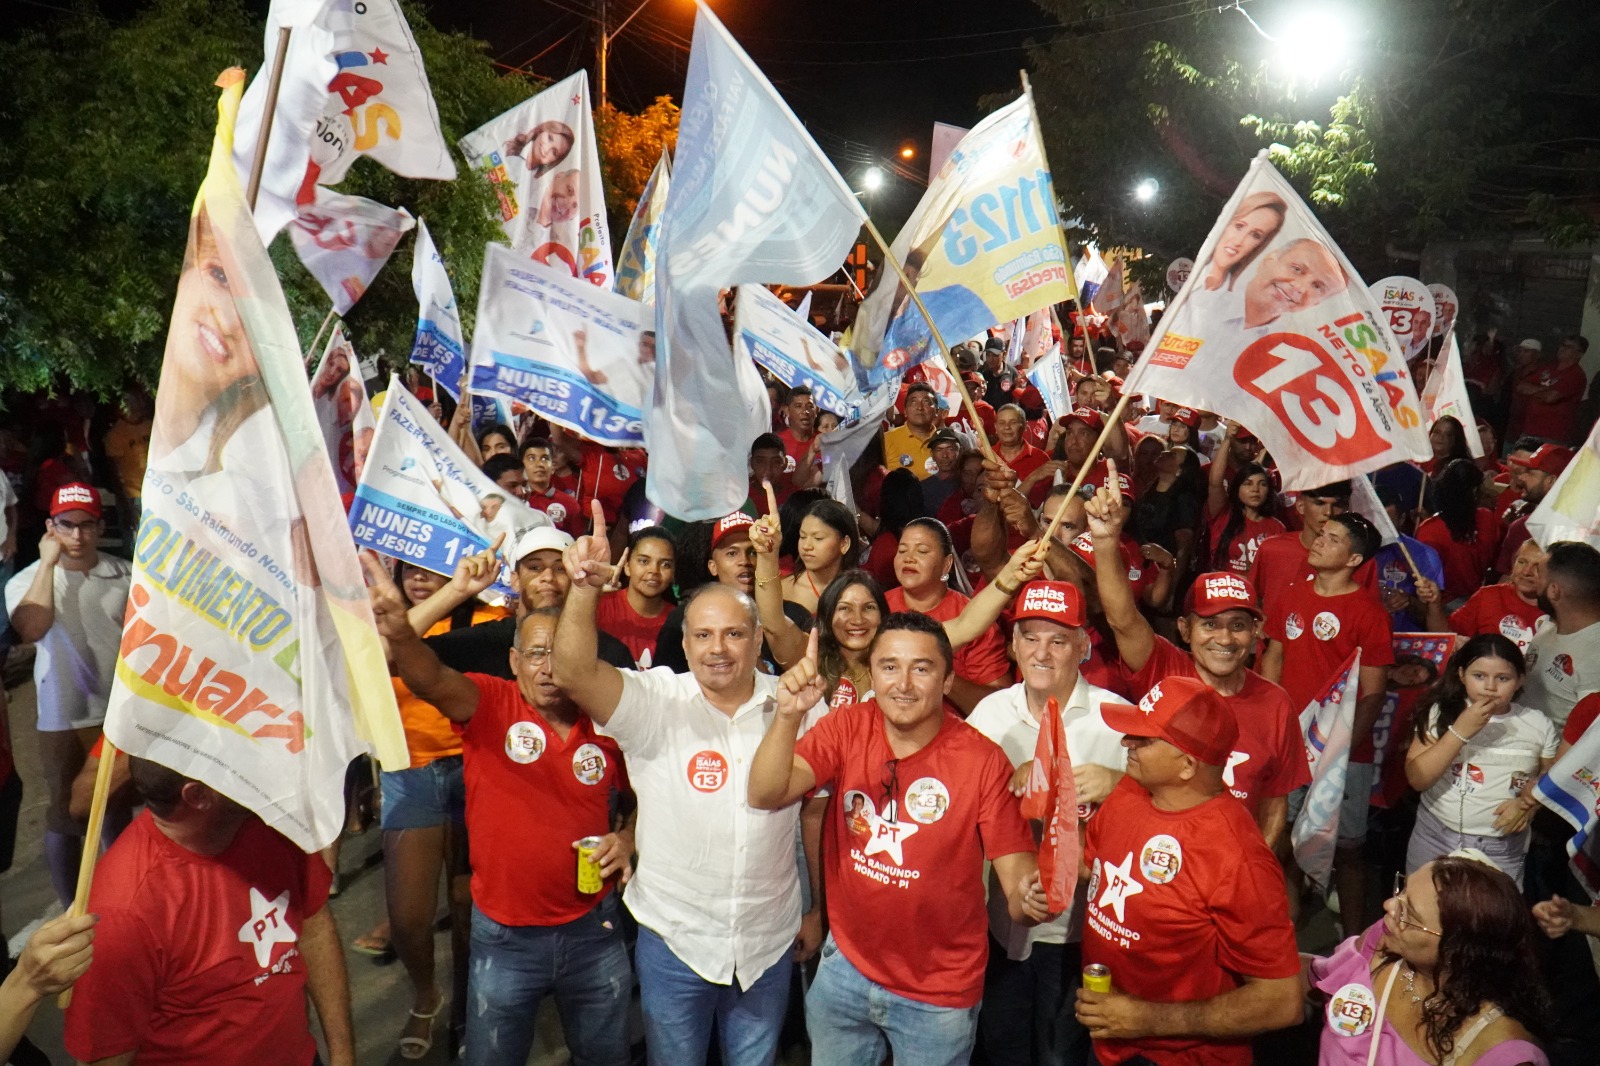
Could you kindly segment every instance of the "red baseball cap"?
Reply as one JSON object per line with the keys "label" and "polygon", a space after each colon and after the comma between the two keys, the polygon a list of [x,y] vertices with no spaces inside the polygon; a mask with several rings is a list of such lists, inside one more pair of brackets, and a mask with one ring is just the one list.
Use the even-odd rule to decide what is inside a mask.
{"label": "red baseball cap", "polygon": [[69,511],[83,511],[98,519],[102,517],[102,511],[98,490],[88,484],[80,482],[74,482],[60,486],[52,496],[49,511],[49,517],[53,518]]}
{"label": "red baseball cap", "polygon": [[1191,408],[1181,407],[1174,411],[1171,417],[1173,422],[1179,422],[1194,430],[1198,430],[1201,422],[1201,415]]}
{"label": "red baseball cap", "polygon": [[1516,465],[1531,469],[1536,469],[1547,474],[1558,476],[1563,472],[1574,456],[1572,449],[1556,444],[1547,443],[1542,445],[1527,459],[1523,461],[1513,459],[1507,460]]}
{"label": "red baseball cap", "polygon": [[1017,402],[1025,408],[1037,408],[1045,406],[1038,388],[1030,384],[1024,388],[1017,390],[1014,395]]}
{"label": "red baseball cap", "polygon": [[1084,601],[1077,587],[1067,582],[1038,579],[1023,585],[1016,598],[1013,619],[1017,622],[1033,619],[1049,621],[1068,627],[1082,627],[1087,619]]}
{"label": "red baseball cap", "polygon": [[1238,736],[1237,720],[1226,701],[1197,678],[1168,676],[1153,685],[1137,705],[1105,703],[1101,706],[1102,717],[1110,728],[1127,736],[1163,739],[1206,765],[1225,766]]}
{"label": "red baseball cap", "polygon": [[[1083,481],[1083,485],[1097,491],[1106,485],[1109,468],[1103,460],[1093,465]],[[1118,469],[1116,478],[1124,503],[1132,504],[1136,497],[1132,481],[1127,472]]]}
{"label": "red baseball cap", "polygon": [[1246,610],[1259,620],[1265,617],[1258,604],[1258,598],[1251,582],[1236,574],[1225,572],[1209,572],[1198,576],[1186,594],[1184,608],[1186,613],[1193,613],[1203,617],[1211,617],[1229,610]]}
{"label": "red baseball cap", "polygon": [[720,547],[725,540],[737,535],[748,539],[748,528],[754,524],[754,518],[741,511],[736,511],[719,520],[714,527],[712,539],[712,550]]}
{"label": "red baseball cap", "polygon": [[1078,421],[1097,433],[1103,431],[1105,425],[1103,415],[1097,410],[1085,407],[1079,407],[1063,418],[1062,422]]}

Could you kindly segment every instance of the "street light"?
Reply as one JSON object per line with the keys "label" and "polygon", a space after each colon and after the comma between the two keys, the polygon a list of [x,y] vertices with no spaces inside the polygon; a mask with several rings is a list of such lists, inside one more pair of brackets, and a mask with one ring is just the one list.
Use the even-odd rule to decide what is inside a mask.
{"label": "street light", "polygon": [[866,191],[875,192],[882,186],[884,179],[883,171],[875,165],[867,168],[863,175],[863,184]]}
{"label": "street light", "polygon": [[1277,58],[1280,67],[1296,79],[1313,84],[1342,61],[1348,52],[1349,20],[1347,13],[1324,6],[1303,9],[1275,40],[1279,49]]}
{"label": "street light", "polygon": [[1159,183],[1153,178],[1147,177],[1138,182],[1133,191],[1134,198],[1141,203],[1147,204],[1154,200],[1159,191]]}
{"label": "street light", "polygon": [[915,158],[916,150],[913,145],[907,144],[900,149],[899,154],[902,159],[907,160],[911,160]]}

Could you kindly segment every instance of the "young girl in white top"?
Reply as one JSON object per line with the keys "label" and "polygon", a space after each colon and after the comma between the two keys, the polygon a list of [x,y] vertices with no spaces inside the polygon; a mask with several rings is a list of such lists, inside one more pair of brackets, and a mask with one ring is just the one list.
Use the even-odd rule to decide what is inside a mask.
{"label": "young girl in white top", "polygon": [[1408,848],[1406,869],[1408,874],[1435,857],[1461,847],[1479,848],[1521,885],[1530,816],[1538,804],[1531,788],[1554,760],[1559,740],[1557,728],[1542,712],[1513,702],[1525,678],[1525,660],[1513,642],[1496,632],[1473,637],[1453,655],[1438,683],[1423,701],[1405,763],[1408,782],[1422,793],[1421,806]]}

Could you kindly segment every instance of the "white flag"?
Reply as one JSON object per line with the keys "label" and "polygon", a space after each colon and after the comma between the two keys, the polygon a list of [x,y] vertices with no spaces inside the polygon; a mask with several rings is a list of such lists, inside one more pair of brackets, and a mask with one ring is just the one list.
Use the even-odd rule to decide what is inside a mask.
{"label": "white flag", "polygon": [[361,365],[340,324],[335,323],[311,381],[313,406],[332,463],[337,488],[341,495],[353,492],[371,448],[376,422],[363,380]]}
{"label": "white flag", "polygon": [[419,220],[412,271],[412,286],[419,305],[416,337],[409,361],[426,368],[439,388],[458,401],[466,368],[466,351],[459,311],[442,257],[434,244],[424,221]]}
{"label": "white flag", "polygon": [[1291,843],[1297,866],[1325,893],[1330,881],[1339,826],[1339,818],[1351,748],[1359,674],[1360,652],[1358,648],[1328,682],[1320,694],[1300,714],[1300,727],[1313,778],[1291,832]]}
{"label": "white flag", "polygon": [[302,206],[290,227],[291,241],[302,263],[318,282],[342,316],[359,300],[406,232],[413,228],[416,220],[403,208],[393,209],[369,199],[336,193],[318,185],[313,204]]}
{"label": "white flag", "polygon": [[1573,457],[1527,520],[1527,530],[1539,546],[1547,550],[1553,543],[1566,540],[1583,541],[1600,548],[1600,423],[1596,423],[1582,448],[1577,449]]}
{"label": "white flag", "polygon": [[1475,459],[1483,457],[1484,449],[1467,389],[1458,346],[1454,334],[1448,335],[1425,385],[1422,399],[1427,412],[1427,424],[1430,428],[1440,419],[1447,416],[1455,417],[1460,424],[1470,453]]}

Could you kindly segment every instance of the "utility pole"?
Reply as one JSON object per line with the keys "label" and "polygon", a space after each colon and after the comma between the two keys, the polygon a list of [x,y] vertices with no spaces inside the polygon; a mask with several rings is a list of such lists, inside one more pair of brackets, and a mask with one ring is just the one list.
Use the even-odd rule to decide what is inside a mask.
{"label": "utility pole", "polygon": [[597,45],[598,79],[598,103],[601,110],[605,108],[607,100],[607,73],[609,42],[606,14],[607,8],[606,0],[598,0],[598,13],[599,29]]}

